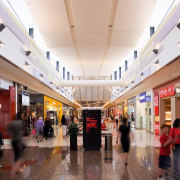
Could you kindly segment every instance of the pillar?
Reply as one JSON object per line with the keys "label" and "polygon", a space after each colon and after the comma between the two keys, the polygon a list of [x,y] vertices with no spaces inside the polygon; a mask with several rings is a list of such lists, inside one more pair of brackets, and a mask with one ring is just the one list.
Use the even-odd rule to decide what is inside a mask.
{"label": "pillar", "polygon": [[[165,122],[165,103],[163,99],[160,99],[159,110],[159,124],[161,128],[162,124],[166,123]],[[162,135],[162,131],[160,129],[160,135]]]}

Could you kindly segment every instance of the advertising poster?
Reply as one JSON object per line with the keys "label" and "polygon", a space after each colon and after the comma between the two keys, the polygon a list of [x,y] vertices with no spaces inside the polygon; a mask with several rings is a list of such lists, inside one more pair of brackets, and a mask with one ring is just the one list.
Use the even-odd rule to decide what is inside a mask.
{"label": "advertising poster", "polygon": [[155,135],[159,135],[160,127],[159,122],[155,122]]}
{"label": "advertising poster", "polygon": [[88,150],[94,149],[99,150],[101,146],[101,110],[83,110],[83,147]]}
{"label": "advertising poster", "polygon": [[158,94],[154,94],[154,114],[155,116],[159,116],[159,95]]}
{"label": "advertising poster", "polygon": [[175,95],[175,85],[171,85],[173,86],[170,86],[166,88],[160,90],[160,97],[162,98]]}

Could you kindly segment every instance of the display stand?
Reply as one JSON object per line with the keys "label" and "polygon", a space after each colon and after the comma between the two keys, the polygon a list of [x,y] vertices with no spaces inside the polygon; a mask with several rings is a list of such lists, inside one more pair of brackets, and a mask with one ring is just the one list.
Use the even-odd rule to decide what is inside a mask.
{"label": "display stand", "polygon": [[83,146],[85,149],[86,150],[100,150],[101,146],[101,110],[83,110]]}

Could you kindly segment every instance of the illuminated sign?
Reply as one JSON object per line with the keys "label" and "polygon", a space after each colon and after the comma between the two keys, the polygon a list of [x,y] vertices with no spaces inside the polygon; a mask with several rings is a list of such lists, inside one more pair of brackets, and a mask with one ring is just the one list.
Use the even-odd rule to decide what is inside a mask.
{"label": "illuminated sign", "polygon": [[155,122],[155,135],[159,135],[160,127],[159,122]]}
{"label": "illuminated sign", "polygon": [[91,133],[89,132],[93,129],[97,129],[97,121],[94,117],[90,118],[87,117],[86,120],[86,133]]}
{"label": "illuminated sign", "polygon": [[173,86],[170,86],[161,90],[160,91],[160,97],[162,98],[175,95],[175,85],[171,85]]}
{"label": "illuminated sign", "polygon": [[155,116],[159,116],[159,95],[157,94],[158,95],[154,95],[154,111],[155,109],[154,114]]}

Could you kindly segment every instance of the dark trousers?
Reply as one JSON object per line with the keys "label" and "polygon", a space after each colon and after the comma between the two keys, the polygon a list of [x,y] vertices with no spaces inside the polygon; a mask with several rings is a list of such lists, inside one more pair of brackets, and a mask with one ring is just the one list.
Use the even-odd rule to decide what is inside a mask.
{"label": "dark trousers", "polygon": [[173,172],[174,176],[174,180],[179,180],[180,178],[180,147],[178,147],[174,150],[173,151],[173,166],[174,170],[173,168],[174,174]]}

